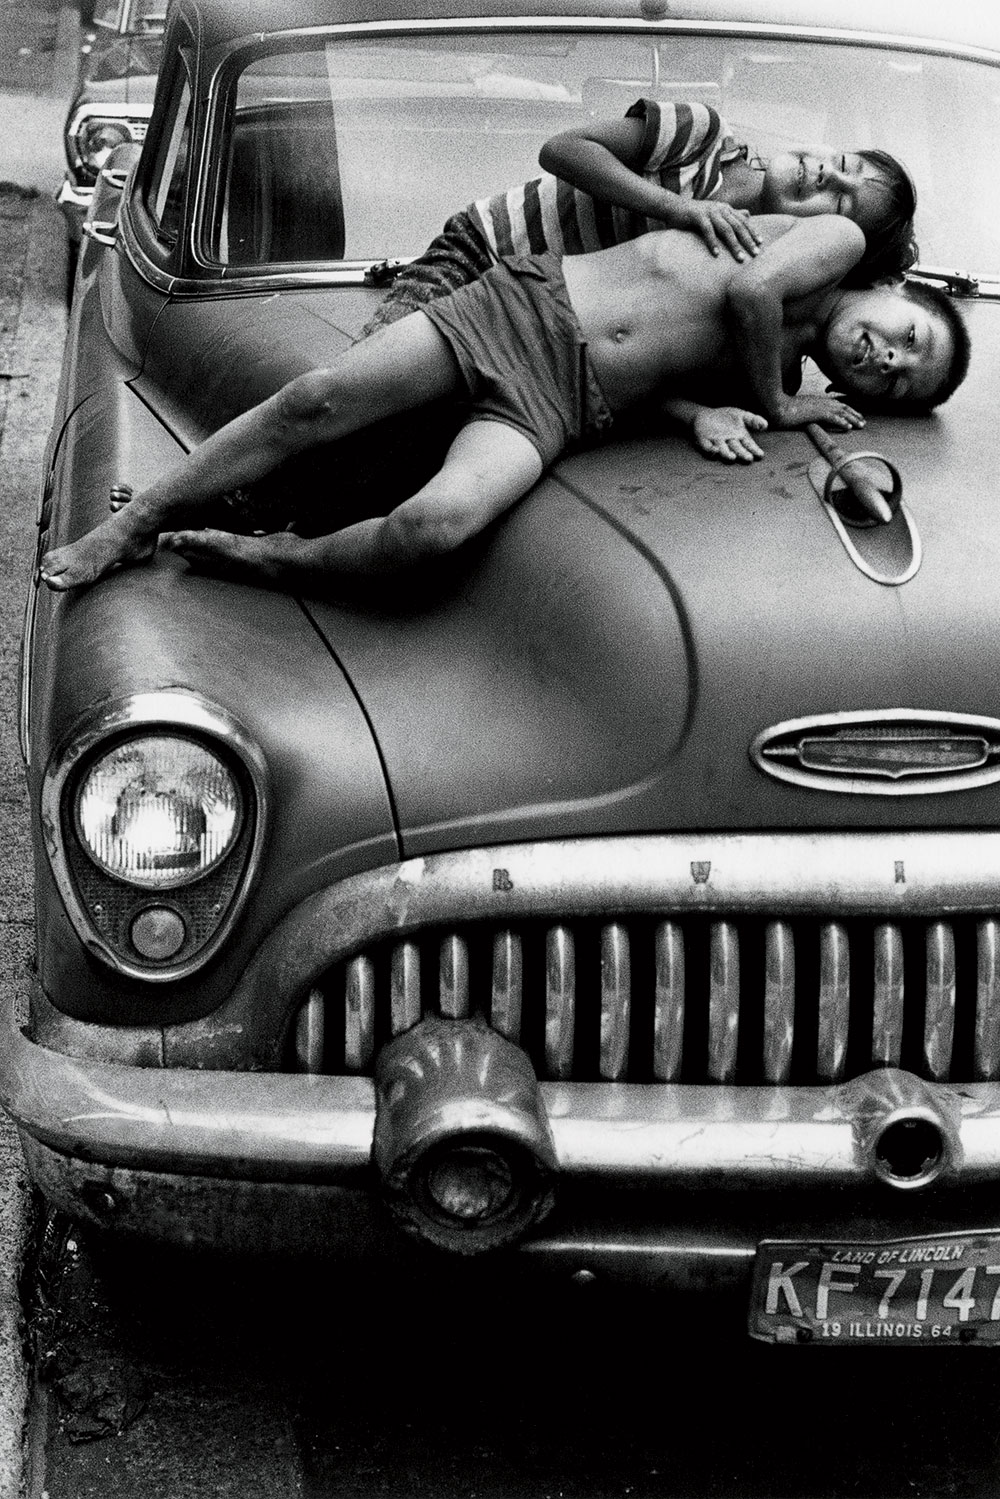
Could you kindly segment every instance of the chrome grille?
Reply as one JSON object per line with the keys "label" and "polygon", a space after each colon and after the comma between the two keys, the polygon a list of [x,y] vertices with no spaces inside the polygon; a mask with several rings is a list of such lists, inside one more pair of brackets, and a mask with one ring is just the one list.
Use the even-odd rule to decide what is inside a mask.
{"label": "chrome grille", "polygon": [[456,1018],[480,1013],[499,1031],[526,1047],[542,1080],[781,1084],[820,1084],[841,1081],[880,1065],[900,1066],[938,1081],[986,1081],[1000,1078],[1000,919],[831,920],[687,916],[658,920],[652,917],[519,923],[497,928],[485,923],[421,932],[373,946],[330,969],[302,1005],[293,1028],[291,1067],[306,1072],[368,1074],[383,1042],[431,1013]]}

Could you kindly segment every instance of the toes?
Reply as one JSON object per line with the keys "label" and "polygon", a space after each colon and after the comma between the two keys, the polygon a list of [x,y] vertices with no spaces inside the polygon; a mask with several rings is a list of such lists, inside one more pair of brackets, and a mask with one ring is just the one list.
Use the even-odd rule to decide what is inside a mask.
{"label": "toes", "polygon": [[69,564],[56,553],[49,553],[42,558],[39,568],[39,575],[41,579],[50,589],[62,591],[73,585],[69,576],[71,570]]}

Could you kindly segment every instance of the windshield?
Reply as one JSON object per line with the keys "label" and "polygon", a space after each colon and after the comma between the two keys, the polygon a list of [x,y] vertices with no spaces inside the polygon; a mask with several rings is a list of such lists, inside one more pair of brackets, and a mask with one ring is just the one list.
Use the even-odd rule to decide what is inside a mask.
{"label": "windshield", "polygon": [[417,255],[457,209],[537,175],[538,150],[549,135],[598,119],[620,117],[635,100],[702,101],[717,109],[737,141],[762,158],[800,144],[823,144],[847,150],[880,148],[902,159],[916,181],[920,201],[916,227],[921,264],[991,273],[1000,267],[1000,189],[990,164],[1000,157],[1000,69],[978,62],[885,48],[726,36],[651,39],[648,33],[495,33],[337,41],[256,59],[241,72],[229,99],[229,142],[212,239],[217,260],[238,267],[302,261],[376,260]]}

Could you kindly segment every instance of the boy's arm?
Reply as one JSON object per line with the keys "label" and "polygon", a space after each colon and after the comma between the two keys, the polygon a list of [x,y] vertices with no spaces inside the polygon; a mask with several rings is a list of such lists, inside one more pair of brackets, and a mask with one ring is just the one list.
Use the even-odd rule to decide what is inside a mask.
{"label": "boy's arm", "polygon": [[641,119],[628,117],[573,129],[550,138],[540,149],[539,163],[543,169],[603,201],[662,222],[665,226],[699,233],[715,256],[724,245],[738,261],[757,253],[758,239],[745,213],[718,199],[690,200],[642,176],[642,149],[647,129]]}
{"label": "boy's arm", "polygon": [[865,245],[863,232],[850,220],[838,215],[824,214],[802,219],[793,219],[788,230],[765,247],[752,262],[733,271],[727,287],[725,311],[736,353],[751,393],[773,427],[794,427],[814,420],[843,429],[863,424],[863,417],[830,396],[792,396],[786,392],[783,379],[783,336],[786,304],[835,287],[863,256]]}

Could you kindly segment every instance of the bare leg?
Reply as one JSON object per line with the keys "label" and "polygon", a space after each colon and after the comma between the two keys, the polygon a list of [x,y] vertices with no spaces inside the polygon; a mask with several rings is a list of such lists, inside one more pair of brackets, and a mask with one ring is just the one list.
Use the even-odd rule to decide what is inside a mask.
{"label": "bare leg", "polygon": [[446,554],[496,519],[527,492],[542,474],[542,463],[536,448],[521,432],[497,422],[472,421],[460,430],[439,473],[420,491],[387,516],[363,521],[327,536],[305,539],[286,532],[253,538],[215,530],[175,532],[164,538],[164,544],[185,557],[197,569],[255,581],[266,581],[290,588],[315,586],[329,592],[331,583],[356,584],[361,580],[388,577],[426,559]]}
{"label": "bare leg", "polygon": [[[395,413],[431,402],[456,390],[459,383],[457,367],[448,345],[423,313],[414,313],[347,350],[329,370],[313,371],[291,382],[275,395],[221,428],[148,489],[83,537],[44,556],[40,574],[50,588],[62,591],[96,581],[112,569],[137,563],[153,554],[160,533],[173,527],[220,494],[258,480],[286,458],[315,444],[330,442]],[[336,523],[335,500],[331,506],[331,526]]]}

